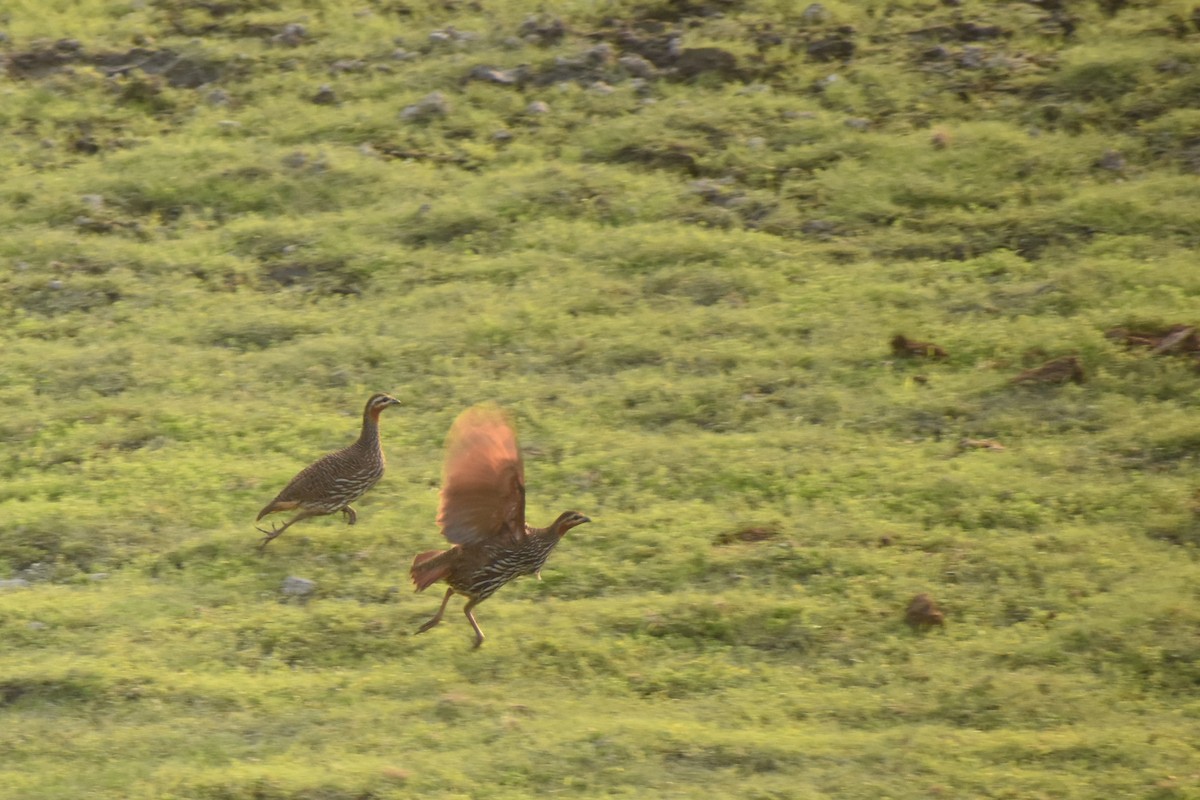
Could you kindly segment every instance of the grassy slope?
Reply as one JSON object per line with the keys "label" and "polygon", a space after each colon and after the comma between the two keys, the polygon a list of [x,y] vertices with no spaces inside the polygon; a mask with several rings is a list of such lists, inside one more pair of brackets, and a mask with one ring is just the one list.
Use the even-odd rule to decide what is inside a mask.
{"label": "grassy slope", "polygon": [[[570,33],[556,44],[521,41],[522,4],[248,3],[222,16],[189,1],[44,3],[10,3],[1,104],[0,373],[0,576],[32,581],[0,592],[0,795],[18,797],[359,798],[566,795],[652,797],[1198,797],[1200,617],[1195,486],[1197,372],[1188,360],[1127,351],[1103,337],[1112,325],[1199,323],[1195,219],[1200,53],[1188,3],[1079,4],[1072,37],[1033,4],[825,3],[825,19],[803,18],[801,4],[756,1],[737,14],[681,3],[558,3]],[[596,520],[569,535],[540,582],[517,582],[479,610],[489,642],[475,653],[460,615],[421,639],[410,636],[439,598],[409,593],[404,570],[413,553],[432,547],[441,440],[456,412],[481,399],[511,407],[520,422],[535,523],[575,506]],[[382,388],[405,402],[383,420],[390,473],[362,503],[356,528],[332,518],[302,523],[257,557],[252,515],[300,465],[351,438],[364,397]],[[634,82],[618,65],[577,66],[540,86],[558,56],[583,62],[601,32],[653,16],[691,47],[716,46],[736,55],[740,74]],[[143,46],[219,65],[219,82],[192,89],[134,71],[115,78],[81,57],[42,74],[15,74],[14,59],[70,35],[88,56]],[[1085,362],[1086,384],[1022,389],[1006,381],[1029,363],[1074,352]],[[917,636],[902,625],[903,606],[915,591],[933,592],[949,614],[946,631]],[[951,358],[935,365],[893,361],[886,342],[897,330],[941,343]],[[536,77],[522,88],[463,80],[473,67],[526,65]],[[849,64],[806,58],[807,43],[842,37],[858,47]],[[399,112],[437,90],[448,99],[447,115],[404,121]],[[754,525],[780,531],[768,542],[722,544],[724,535]],[[307,604],[280,593],[288,574],[317,581]],[[962,436],[1001,440],[1005,451],[957,451]],[[956,20],[1005,28],[971,43]],[[438,44],[428,35],[449,25],[475,36]],[[271,38],[303,23],[296,46]],[[310,102],[323,83],[338,103]]]}

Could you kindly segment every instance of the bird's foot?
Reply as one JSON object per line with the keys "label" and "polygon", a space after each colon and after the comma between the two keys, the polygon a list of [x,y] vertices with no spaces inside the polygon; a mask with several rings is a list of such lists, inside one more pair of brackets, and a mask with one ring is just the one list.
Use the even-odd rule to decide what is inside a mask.
{"label": "bird's foot", "polygon": [[540,572],[538,569],[535,573],[535,576],[539,582],[542,580]]}
{"label": "bird's foot", "polygon": [[415,633],[420,634],[426,632],[440,623],[442,618],[438,617],[435,617],[422,625]]}
{"label": "bird's foot", "polygon": [[357,520],[357,515],[355,510],[348,506],[341,508],[341,512],[345,518],[348,525],[355,525]]}
{"label": "bird's foot", "polygon": [[258,545],[258,549],[260,553],[264,551],[266,545],[279,536],[287,526],[283,526],[273,525],[271,530],[269,531],[260,527],[256,527],[257,530],[265,535],[263,539]]}

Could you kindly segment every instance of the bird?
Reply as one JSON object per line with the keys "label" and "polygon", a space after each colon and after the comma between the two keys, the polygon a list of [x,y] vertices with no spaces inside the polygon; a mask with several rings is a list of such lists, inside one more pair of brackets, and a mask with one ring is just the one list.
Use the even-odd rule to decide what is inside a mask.
{"label": "bird", "polygon": [[476,635],[474,648],[480,647],[485,637],[472,612],[475,607],[517,576],[537,575],[567,530],[592,520],[578,511],[563,511],[548,528],[529,527],[525,518],[525,484],[523,463],[515,432],[502,410],[483,404],[463,411],[453,424],[447,438],[437,523],[452,548],[423,552],[414,557],[409,574],[418,592],[442,580],[449,584],[437,613],[416,632],[424,633],[440,623],[450,599],[456,592],[468,598],[463,610]]}
{"label": "bird", "polygon": [[293,510],[300,512],[281,526],[272,525],[272,529],[256,528],[266,536],[259,545],[260,552],[289,527],[300,520],[341,511],[350,525],[356,524],[357,514],[350,505],[376,484],[382,476],[385,468],[385,458],[381,447],[378,424],[380,413],[390,406],[399,405],[400,401],[385,393],[376,393],[369,398],[364,408],[361,433],[354,443],[340,450],[325,455],[298,473],[273,500],[259,512],[256,521],[271,513]]}

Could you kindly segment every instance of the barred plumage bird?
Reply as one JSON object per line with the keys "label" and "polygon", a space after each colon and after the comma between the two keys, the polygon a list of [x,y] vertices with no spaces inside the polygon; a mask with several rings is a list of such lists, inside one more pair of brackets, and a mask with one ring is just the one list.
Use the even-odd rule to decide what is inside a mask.
{"label": "barred plumage bird", "polygon": [[523,465],[514,430],[501,412],[490,407],[474,407],[462,413],[454,423],[448,437],[438,520],[444,537],[454,545],[450,550],[423,552],[414,558],[410,573],[418,592],[443,579],[449,587],[435,616],[417,630],[423,634],[441,621],[447,605],[455,591],[469,598],[463,610],[476,635],[475,647],[479,647],[485,638],[472,612],[478,605],[515,577],[532,574],[538,576],[553,549],[568,530],[591,520],[577,511],[565,511],[548,528],[533,528],[525,523],[525,487]]}
{"label": "barred plumage bird", "polygon": [[364,409],[360,436],[352,445],[324,456],[297,474],[277,496],[259,512],[256,521],[271,513],[298,509],[298,514],[281,526],[273,525],[270,531],[258,528],[265,536],[259,547],[260,551],[293,524],[309,517],[327,515],[341,510],[350,525],[356,524],[357,514],[350,505],[378,482],[384,472],[385,460],[380,441],[378,424],[380,412],[400,402],[387,394],[378,393],[371,396]]}

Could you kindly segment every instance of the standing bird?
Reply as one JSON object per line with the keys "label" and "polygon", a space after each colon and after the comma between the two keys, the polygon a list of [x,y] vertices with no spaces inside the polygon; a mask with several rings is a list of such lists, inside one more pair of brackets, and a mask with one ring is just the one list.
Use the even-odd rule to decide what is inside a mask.
{"label": "standing bird", "polygon": [[389,406],[399,405],[399,401],[387,394],[376,393],[366,402],[360,436],[353,444],[324,456],[297,474],[278,496],[259,512],[256,521],[271,513],[298,509],[298,514],[280,527],[273,525],[270,531],[258,528],[265,536],[259,547],[260,551],[293,524],[307,518],[341,511],[350,525],[356,524],[357,514],[350,505],[379,481],[385,469],[385,460],[380,441],[378,423],[380,413]]}
{"label": "standing bird", "polygon": [[525,485],[522,459],[512,427],[499,409],[475,406],[460,414],[448,434],[439,512],[437,522],[445,538],[454,545],[450,550],[423,552],[414,558],[410,573],[418,592],[443,579],[449,586],[437,613],[417,631],[423,634],[441,621],[449,599],[456,591],[469,599],[463,610],[476,635],[476,649],[485,638],[471,610],[517,576],[533,574],[538,577],[551,552],[569,529],[591,520],[575,510],[562,513],[548,528],[532,528],[525,522]]}

